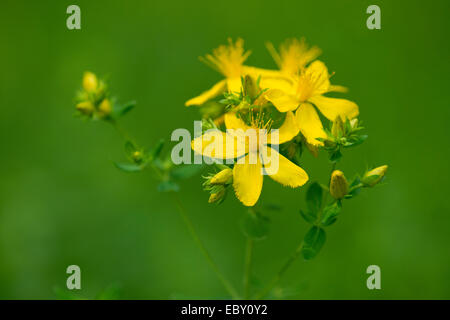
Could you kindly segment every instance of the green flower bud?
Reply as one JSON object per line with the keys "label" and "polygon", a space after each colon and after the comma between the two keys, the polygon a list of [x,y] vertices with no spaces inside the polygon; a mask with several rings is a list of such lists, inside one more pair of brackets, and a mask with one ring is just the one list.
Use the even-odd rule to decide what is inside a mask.
{"label": "green flower bud", "polygon": [[143,155],[141,151],[134,151],[131,156],[132,156],[133,161],[136,163],[140,163],[143,159]]}
{"label": "green flower bud", "polygon": [[336,170],[332,172],[330,184],[330,194],[336,199],[342,199],[348,192],[348,182],[346,178],[345,177],[343,172],[339,170]]}
{"label": "green flower bud", "polygon": [[383,178],[388,168],[387,164],[382,166],[378,167],[371,170],[365,173],[361,181],[365,187],[372,187],[379,183]]}
{"label": "green flower bud", "polygon": [[352,129],[357,128],[358,126],[359,121],[357,120],[359,119],[355,118],[351,120],[350,119],[350,124]]}
{"label": "green flower bud", "polygon": [[332,126],[331,132],[334,137],[342,137],[344,134],[344,124],[341,117],[339,116],[337,116]]}
{"label": "green flower bud", "polygon": [[212,193],[209,198],[208,203],[221,203],[224,199],[226,194],[226,190],[227,189],[223,188],[221,190],[216,193]]}
{"label": "green flower bud", "polygon": [[254,98],[258,95],[259,90],[257,85],[251,76],[247,75],[244,78],[243,82],[243,86],[244,96],[248,96],[253,99]]}
{"label": "green flower bud", "polygon": [[212,177],[209,182],[212,185],[218,185],[229,184],[232,182],[233,176],[233,170],[229,168],[221,171]]}

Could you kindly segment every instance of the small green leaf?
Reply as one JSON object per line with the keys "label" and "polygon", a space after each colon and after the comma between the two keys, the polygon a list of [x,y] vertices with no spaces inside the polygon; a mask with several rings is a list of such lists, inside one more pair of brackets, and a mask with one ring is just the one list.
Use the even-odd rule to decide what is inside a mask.
{"label": "small green leaf", "polygon": [[122,116],[129,112],[130,111],[135,107],[136,103],[135,101],[131,101],[122,105],[117,108],[116,113],[118,116]]}
{"label": "small green leaf", "polygon": [[334,162],[338,162],[342,157],[342,154],[339,149],[338,150],[331,152],[330,151],[329,157],[330,161],[334,163]]}
{"label": "small green leaf", "polygon": [[316,221],[317,217],[317,213],[315,214],[311,214],[310,211],[306,211],[306,212],[300,209],[300,213],[304,220],[309,223],[314,223]]}
{"label": "small green leaf", "polygon": [[304,259],[309,260],[315,257],[319,252],[323,246],[325,242],[326,238],[326,233],[321,227],[313,226],[307,233],[304,238],[304,242],[303,247],[301,252]]}
{"label": "small green leaf", "polygon": [[161,182],[158,186],[157,189],[159,192],[169,192],[173,191],[174,192],[178,192],[179,190],[180,189],[178,184],[172,181],[169,180]]}
{"label": "small green leaf", "polygon": [[241,221],[241,227],[243,232],[246,236],[255,240],[262,240],[267,237],[269,230],[269,225],[270,221],[268,218],[261,215],[250,212],[245,214]]}
{"label": "small green leaf", "polygon": [[341,206],[337,201],[325,207],[323,213],[323,217],[321,223],[322,226],[329,226],[333,224],[337,219],[337,217],[341,210]]}
{"label": "small green leaf", "polygon": [[154,160],[155,159],[159,156],[161,152],[165,142],[164,139],[161,139],[149,150],[147,154],[150,160]]}
{"label": "small green leaf", "polygon": [[321,207],[322,199],[322,194],[323,192],[321,187],[317,182],[313,182],[309,187],[306,194],[306,200],[308,208],[309,214],[316,216],[319,211]]}
{"label": "small green leaf", "polygon": [[141,166],[136,164],[130,163],[120,163],[114,162],[114,165],[119,169],[125,172],[137,172],[142,170],[144,168]]}

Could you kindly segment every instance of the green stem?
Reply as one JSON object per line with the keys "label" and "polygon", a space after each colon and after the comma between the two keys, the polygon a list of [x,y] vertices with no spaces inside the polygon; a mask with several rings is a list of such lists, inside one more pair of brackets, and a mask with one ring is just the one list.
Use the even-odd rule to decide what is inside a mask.
{"label": "green stem", "polygon": [[260,293],[255,296],[255,299],[261,299],[265,297],[278,283],[281,279],[284,274],[294,261],[297,259],[301,252],[303,247],[303,240],[291,256],[285,263],[275,276],[272,279],[269,283]]}
{"label": "green stem", "polygon": [[[265,297],[279,282],[284,274],[291,265],[299,256],[302,250],[303,246],[303,240],[295,251],[282,267],[269,283],[260,293],[255,296],[255,299],[261,299]],[[335,169],[337,164],[338,163],[334,162],[331,168],[330,177],[328,184],[329,186],[331,179],[331,174]],[[320,214],[322,214],[323,208],[325,204],[328,199],[328,191],[324,198]]]}
{"label": "green stem", "polygon": [[249,298],[250,290],[250,278],[253,253],[252,255],[253,250],[253,246],[254,242],[251,238],[247,238],[246,252],[245,259],[245,263],[244,284],[244,299],[248,299]]}
{"label": "green stem", "polygon": [[233,299],[239,299],[239,296],[237,292],[230,282],[224,276],[219,269],[217,265],[214,261],[196,232],[191,221],[186,212],[179,198],[176,193],[171,193],[179,210],[179,212],[189,231],[191,235],[203,254],[223,285],[226,289]]}
{"label": "green stem", "polygon": [[[190,233],[196,243],[212,268],[226,289],[233,299],[239,299],[237,292],[231,284],[220,271],[217,265],[214,261],[196,232],[191,221],[184,208],[181,201],[176,193],[172,193],[174,199],[177,206],[178,210]],[[108,122],[112,125],[125,140],[131,140],[129,135],[119,124],[116,120],[110,119]],[[159,177],[162,179],[161,173],[155,168],[154,168]]]}
{"label": "green stem", "polygon": [[125,140],[131,141],[129,140],[131,140],[129,135],[125,129],[123,129],[121,125],[114,119],[109,119],[108,121],[116,130],[122,137]]}

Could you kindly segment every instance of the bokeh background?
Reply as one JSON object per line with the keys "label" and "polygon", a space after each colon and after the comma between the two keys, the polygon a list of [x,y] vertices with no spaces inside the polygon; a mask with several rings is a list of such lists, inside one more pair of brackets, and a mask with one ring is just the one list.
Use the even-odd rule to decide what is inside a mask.
{"label": "bokeh background", "polygon": [[[122,101],[137,99],[138,107],[124,119],[124,125],[143,145],[151,145],[161,137],[168,138],[174,128],[193,129],[193,120],[199,118],[197,110],[184,108],[184,101],[215,83],[221,76],[198,61],[197,57],[209,52],[230,37],[244,37],[246,48],[253,51],[247,63],[264,67],[276,67],[263,44],[267,39],[277,44],[289,37],[303,37],[324,50],[321,57],[335,74],[334,83],[348,86],[351,90],[347,96],[358,103],[369,138],[362,146],[346,153],[340,167],[349,177],[371,165],[389,164],[390,168],[384,184],[348,202],[338,223],[329,229],[327,243],[316,259],[309,262],[298,260],[287,273],[280,285],[296,299],[450,299],[450,233],[448,120],[449,116],[449,1],[443,1],[153,1],[2,1],[0,13],[0,146],[0,299],[54,299],[58,290],[64,292],[67,265],[78,264],[82,271],[82,288],[77,295],[92,299],[111,285],[120,287],[120,297],[126,299],[224,298],[226,293],[191,238],[168,195],[156,191],[156,183],[150,173],[126,174],[114,169],[111,160],[123,160],[123,140],[105,123],[84,122],[74,117],[73,97],[81,82],[82,73],[87,69],[108,77],[112,91]],[[196,176],[182,183],[181,197],[195,226],[225,274],[241,290],[245,240],[237,224],[245,211],[232,194],[221,206],[207,205],[208,195],[202,191],[200,176]],[[308,227],[297,212],[304,203],[304,189],[287,189],[266,178],[262,198],[266,204],[282,204],[281,212],[266,212],[271,220],[271,236],[255,245],[254,276],[262,282],[271,278],[302,238]],[[303,166],[313,179],[326,179],[329,167],[324,153],[316,160],[305,152]],[[81,6],[82,30],[70,31],[66,28],[66,9],[71,3]],[[366,267],[373,264],[380,265],[382,274],[382,289],[370,291],[366,286]],[[382,30],[366,29],[366,7],[377,3],[381,8]]]}

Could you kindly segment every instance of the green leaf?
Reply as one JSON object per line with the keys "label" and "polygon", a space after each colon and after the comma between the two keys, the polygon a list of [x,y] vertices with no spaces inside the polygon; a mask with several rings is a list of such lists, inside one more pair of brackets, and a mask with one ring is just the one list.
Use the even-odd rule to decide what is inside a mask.
{"label": "green leaf", "polygon": [[135,101],[131,101],[122,105],[117,108],[116,113],[118,116],[122,116],[129,112],[130,111],[135,107],[136,103]]}
{"label": "green leaf", "polygon": [[323,213],[323,217],[321,223],[322,226],[329,226],[333,224],[337,219],[337,217],[339,214],[341,210],[341,206],[337,201],[325,207]]}
{"label": "green leaf", "polygon": [[245,214],[241,221],[241,227],[243,232],[246,236],[255,240],[262,240],[267,237],[269,231],[269,227],[270,221],[267,217],[262,216],[262,215],[250,212]]}
{"label": "green leaf", "polygon": [[119,169],[125,172],[137,172],[142,170],[144,168],[141,166],[136,164],[130,163],[120,163],[114,162],[114,165]]}
{"label": "green leaf", "polygon": [[307,233],[304,238],[303,248],[301,252],[304,259],[309,260],[315,257],[319,252],[323,246],[325,242],[326,238],[326,233],[321,227],[313,226]]}
{"label": "green leaf", "polygon": [[169,180],[161,182],[158,186],[157,189],[159,192],[178,192],[179,190],[180,189],[178,184],[170,180]]}
{"label": "green leaf", "polygon": [[300,213],[304,220],[309,223],[315,223],[315,222],[317,218],[317,211],[315,214],[311,214],[310,211],[306,211],[306,212],[300,209]]}
{"label": "green leaf", "polygon": [[316,216],[319,211],[321,207],[322,201],[322,194],[323,192],[321,187],[317,182],[313,182],[309,187],[306,194],[306,200],[308,208],[309,214],[312,215]]}
{"label": "green leaf", "polygon": [[180,165],[173,168],[171,172],[171,176],[176,179],[187,179],[197,174],[202,170],[203,166],[204,165],[198,164],[187,164],[183,165]]}
{"label": "green leaf", "polygon": [[338,148],[336,151],[330,152],[329,157],[330,161],[334,163],[334,162],[338,162],[341,159],[342,155],[342,154]]}
{"label": "green leaf", "polygon": [[154,160],[155,159],[159,156],[161,152],[165,142],[164,139],[160,139],[148,152],[147,154],[150,160]]}

